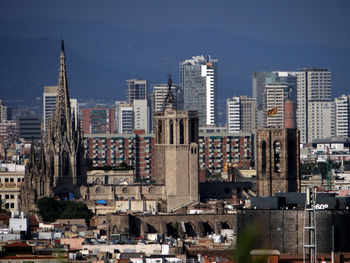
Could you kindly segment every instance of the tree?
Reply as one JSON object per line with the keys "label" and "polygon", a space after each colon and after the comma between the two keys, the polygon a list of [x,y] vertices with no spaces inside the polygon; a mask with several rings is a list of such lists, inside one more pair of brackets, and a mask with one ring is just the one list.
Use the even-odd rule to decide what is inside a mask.
{"label": "tree", "polygon": [[75,201],[57,200],[53,198],[49,197],[44,197],[39,199],[37,203],[38,210],[44,221],[52,222],[58,219],[65,219],[82,218],[87,221],[91,218],[93,214],[87,207],[85,203]]}

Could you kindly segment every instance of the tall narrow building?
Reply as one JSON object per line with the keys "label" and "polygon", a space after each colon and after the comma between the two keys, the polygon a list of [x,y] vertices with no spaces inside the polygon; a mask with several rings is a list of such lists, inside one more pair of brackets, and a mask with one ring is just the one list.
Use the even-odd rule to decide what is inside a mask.
{"label": "tall narrow building", "polygon": [[133,132],[134,128],[134,114],[133,105],[128,103],[124,101],[116,101],[115,104],[115,130],[117,133],[126,134],[130,134]]}
{"label": "tall narrow building", "polygon": [[21,209],[28,213],[36,210],[35,204],[37,200],[43,197],[57,197],[62,199],[66,198],[81,197],[80,186],[84,185],[86,181],[86,169],[83,140],[80,130],[79,121],[76,126],[74,117],[72,117],[65,60],[66,59],[63,40],[61,44],[60,65],[59,72],[58,87],[55,110],[52,117],[49,121],[46,132],[40,147],[39,154],[37,154],[33,143],[30,158],[26,167],[23,187],[21,190]]}
{"label": "tall narrow building", "polygon": [[[283,100],[286,101],[286,99],[296,102],[296,72],[290,71],[274,71],[272,72],[253,72],[252,79],[252,92],[253,96],[256,100],[256,128],[261,128],[270,127],[274,125],[277,125],[275,120],[276,116],[269,118],[267,116],[266,111],[276,107],[271,105],[278,103],[280,106],[277,110],[279,117],[278,126],[283,127],[284,106],[279,100],[282,98],[280,97],[274,101],[273,97],[275,90],[278,97],[282,94],[278,94],[281,90],[277,93],[277,88],[281,88],[285,89],[282,91],[284,98]],[[269,98],[266,97],[269,95]]]}
{"label": "tall narrow building", "polygon": [[336,121],[335,126],[336,130],[335,135],[338,137],[349,137],[350,135],[350,122],[349,124],[350,116],[350,100],[349,95],[343,95],[335,99],[335,117]]}
{"label": "tall narrow building", "polygon": [[233,98],[228,98],[226,101],[226,124],[227,132],[232,133],[239,133],[241,130],[241,113],[240,109],[241,105],[240,101],[240,97],[231,97]]}
{"label": "tall narrow building", "polygon": [[331,102],[331,73],[328,69],[322,68],[306,68],[300,70],[297,74],[297,108],[296,112],[297,126],[300,132],[300,139],[301,143],[311,143],[313,139],[308,137],[309,133],[310,135],[309,129],[313,129],[315,128],[310,126],[314,124],[310,123],[310,103],[319,102]]}
{"label": "tall narrow building", "polygon": [[198,111],[199,122],[200,126],[215,125],[217,121],[217,98],[218,83],[217,68],[218,60],[210,57],[206,58],[203,56],[195,56],[180,63],[180,84],[184,92],[184,110]]}
{"label": "tall narrow building", "polygon": [[256,126],[255,122],[256,104],[256,99],[246,96],[241,96],[237,97],[228,98],[226,102],[226,124],[227,132],[231,133],[248,132],[252,132]]}

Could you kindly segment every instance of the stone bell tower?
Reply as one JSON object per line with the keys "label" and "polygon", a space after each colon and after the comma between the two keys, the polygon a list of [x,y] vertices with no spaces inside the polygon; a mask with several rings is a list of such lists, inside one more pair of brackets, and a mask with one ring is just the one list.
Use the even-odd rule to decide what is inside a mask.
{"label": "stone bell tower", "polygon": [[300,190],[299,161],[300,153],[299,145],[300,141],[299,129],[268,128],[266,129],[261,129],[257,130],[256,152],[257,158],[256,157],[257,177],[257,196],[271,196],[280,191],[283,192],[299,192]]}
{"label": "stone bell tower", "polygon": [[198,193],[198,175],[199,171],[198,164],[198,117],[196,111],[176,110],[176,101],[171,89],[172,82],[169,76],[168,85],[169,89],[163,105],[163,111],[154,113],[154,122],[156,143],[154,147],[156,164],[155,165],[155,180],[157,184],[164,184],[168,212],[188,203],[199,200]]}

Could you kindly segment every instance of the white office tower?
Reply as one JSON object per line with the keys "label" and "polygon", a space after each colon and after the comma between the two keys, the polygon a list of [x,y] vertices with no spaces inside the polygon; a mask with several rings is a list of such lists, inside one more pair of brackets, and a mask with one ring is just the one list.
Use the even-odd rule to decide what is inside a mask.
{"label": "white office tower", "polygon": [[203,55],[199,56],[195,56],[180,63],[180,84],[184,92],[184,110],[194,110],[198,112],[200,126],[215,125],[217,120],[217,64],[218,60],[210,58],[210,55],[207,59]]}
{"label": "white office tower", "polygon": [[[44,129],[46,132],[46,127],[48,122],[48,118],[51,117],[51,116],[55,109],[56,105],[57,89],[59,88],[56,86],[44,86],[43,99],[43,115]],[[76,126],[77,124],[78,116],[79,112],[79,108],[77,99],[70,99],[71,109],[71,113],[74,114],[75,120]]]}
{"label": "white office tower", "polygon": [[117,133],[124,134],[129,134],[133,132],[134,124],[134,113],[132,104],[130,104],[124,101],[116,101],[115,104],[115,129]]}
{"label": "white office tower", "polygon": [[134,129],[141,130],[145,130],[146,133],[149,133],[150,124],[149,121],[150,120],[149,115],[150,117],[149,112],[148,101],[146,100],[142,100],[137,99],[133,100],[133,105],[134,125]]}
{"label": "white office tower", "polygon": [[226,120],[227,132],[232,133],[239,133],[241,129],[241,120],[240,101],[240,97],[231,97],[233,98],[228,98],[226,101]]}
{"label": "white office tower", "polygon": [[12,112],[10,107],[3,104],[2,100],[0,100],[0,122],[10,121],[12,118]]}
{"label": "white office tower", "polygon": [[[296,109],[297,127],[300,132],[300,139],[301,143],[311,143],[313,137],[308,138],[308,135],[313,133],[308,132],[309,128],[316,132],[314,125],[310,120],[309,104],[313,102],[331,102],[331,73],[328,69],[320,68],[306,68],[300,70],[297,74],[297,111]],[[315,133],[318,134],[322,133],[322,130]]]}
{"label": "white office tower", "polygon": [[288,84],[278,83],[273,84],[266,84],[264,93],[265,101],[265,113],[274,109],[277,111],[271,115],[267,114],[266,119],[266,126],[269,127],[280,128],[284,128],[284,117],[285,107],[284,109],[285,102],[289,97],[289,88]]}
{"label": "white office tower", "polygon": [[335,120],[336,124],[335,123],[336,135],[338,137],[349,137],[349,127],[350,129],[349,120],[350,113],[349,110],[349,96],[345,95],[343,95],[334,99],[335,103],[335,112],[336,116]]}
{"label": "white office tower", "polygon": [[310,143],[317,139],[324,139],[335,136],[335,107],[334,102],[330,101],[331,102],[309,102],[308,107],[308,139]]}

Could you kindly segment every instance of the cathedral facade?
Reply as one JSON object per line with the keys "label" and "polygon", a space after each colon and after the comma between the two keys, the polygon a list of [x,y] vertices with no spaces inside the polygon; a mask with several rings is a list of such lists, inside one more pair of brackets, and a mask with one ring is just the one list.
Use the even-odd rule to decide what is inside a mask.
{"label": "cathedral facade", "polygon": [[[64,45],[63,40],[61,44],[60,64],[58,84],[58,92],[55,111],[49,120],[46,133],[42,136],[41,145],[36,150],[33,142],[29,161],[26,167],[24,181],[21,191],[21,201],[20,208],[27,213],[36,211],[36,201],[43,197],[52,197],[62,199],[74,198],[84,202],[92,209],[96,202],[102,199],[107,202],[114,203],[116,208],[127,200],[131,202],[143,202],[145,207],[150,202],[156,202],[158,211],[168,212],[194,201],[199,201],[198,190],[198,176],[199,172],[198,157],[198,119],[197,112],[193,111],[176,110],[176,100],[171,90],[172,83],[169,76],[169,89],[164,104],[163,111],[156,113],[154,117],[156,130],[154,151],[157,159],[155,182],[151,184],[138,183],[134,180],[129,180],[120,184],[115,180],[108,180],[108,174],[101,171],[95,181],[87,182],[86,161],[83,144],[83,138],[78,120],[76,124],[71,110],[66,70]],[[103,184],[100,178],[107,178]]]}
{"label": "cathedral facade", "polygon": [[80,130],[79,121],[76,123],[71,111],[65,59],[64,43],[62,40],[61,45],[60,63],[58,85],[58,91],[55,110],[48,124],[46,133],[42,135],[41,144],[36,152],[33,142],[29,161],[26,166],[23,186],[21,190],[21,202],[20,206],[23,211],[27,212],[36,211],[35,204],[37,200],[43,197],[56,197],[61,199],[65,199],[70,197],[79,198],[80,196],[81,186],[85,185],[86,179],[86,168],[83,144],[83,137]]}

